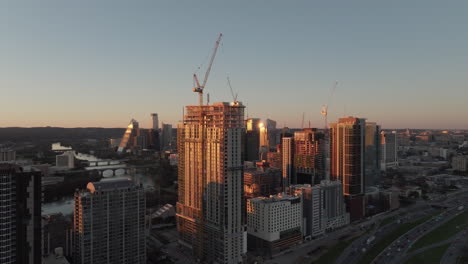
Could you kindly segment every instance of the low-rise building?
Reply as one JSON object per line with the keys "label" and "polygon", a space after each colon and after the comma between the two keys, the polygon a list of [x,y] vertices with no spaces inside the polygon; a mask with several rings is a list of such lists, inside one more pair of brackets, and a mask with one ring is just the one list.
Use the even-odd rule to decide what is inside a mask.
{"label": "low-rise building", "polygon": [[453,170],[457,171],[464,172],[468,171],[468,156],[454,156],[452,160],[452,166]]}
{"label": "low-rise building", "polygon": [[75,152],[73,151],[65,151],[65,152],[61,154],[56,156],[56,167],[65,168],[71,169],[75,167]]}
{"label": "low-rise building", "polygon": [[247,217],[248,247],[257,254],[267,256],[272,256],[294,245],[302,242],[302,234],[303,222],[302,217],[303,205],[301,196],[292,196],[279,194],[274,196],[252,198],[247,201]]}

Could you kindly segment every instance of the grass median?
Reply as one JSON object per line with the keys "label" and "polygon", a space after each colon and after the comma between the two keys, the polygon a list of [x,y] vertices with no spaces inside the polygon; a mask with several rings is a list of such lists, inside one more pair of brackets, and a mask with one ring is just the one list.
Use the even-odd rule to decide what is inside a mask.
{"label": "grass median", "polygon": [[335,261],[341,254],[354,240],[358,238],[359,237],[357,237],[350,239],[346,240],[342,240],[332,247],[324,254],[318,259],[310,263],[313,264],[325,264],[334,263]]}
{"label": "grass median", "polygon": [[432,248],[414,256],[409,259],[405,264],[422,264],[420,263],[429,264],[439,264],[444,254],[449,247],[450,245],[449,243],[438,247]]}
{"label": "grass median", "polygon": [[370,248],[359,262],[359,264],[366,264],[370,263],[388,246],[399,237],[415,227],[425,222],[430,219],[433,215],[430,215],[415,221],[402,224],[393,231],[381,239],[371,248]]}
{"label": "grass median", "polygon": [[416,241],[411,248],[409,252],[443,241],[449,239],[464,228],[468,226],[468,210],[467,210],[438,227],[425,235]]}

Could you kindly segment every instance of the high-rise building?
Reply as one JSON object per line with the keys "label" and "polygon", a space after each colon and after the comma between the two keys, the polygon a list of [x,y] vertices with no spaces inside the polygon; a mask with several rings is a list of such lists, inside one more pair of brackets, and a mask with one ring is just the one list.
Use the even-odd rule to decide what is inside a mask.
{"label": "high-rise building", "polygon": [[346,211],[346,207],[343,194],[343,190],[342,183],[339,181],[322,180],[320,184],[320,187],[323,193],[323,198],[325,213],[327,220],[327,231],[335,229],[341,227],[350,223],[350,214]]}
{"label": "high-rise building", "polygon": [[365,175],[366,177],[365,182],[366,186],[372,186],[376,185],[380,183],[381,171],[381,164],[380,160],[381,154],[381,149],[380,126],[373,122],[366,122],[365,137]]}
{"label": "high-rise building", "polygon": [[148,147],[153,150],[158,151],[162,150],[161,149],[160,140],[160,134],[159,130],[149,129],[148,132]]}
{"label": "high-rise building", "polygon": [[244,196],[247,198],[253,198],[263,196],[267,197],[281,192],[281,170],[276,168],[271,168],[268,163],[264,162],[257,162],[257,168],[249,169],[244,170]]}
{"label": "high-rise building", "polygon": [[258,197],[247,200],[247,219],[248,247],[256,254],[271,256],[296,244],[302,242],[302,224],[303,226],[302,212],[303,208],[301,196],[292,196],[279,194],[271,197]]}
{"label": "high-rise building", "polygon": [[343,193],[345,197],[347,208],[352,220],[361,219],[364,215],[364,198],[363,200],[365,181],[365,129],[366,131],[365,119],[353,117],[345,117],[339,119],[338,123],[334,123],[330,124],[330,147],[331,161],[330,176],[332,180],[340,180],[343,186]]}
{"label": "high-rise building", "polygon": [[97,264],[117,263],[126,264],[141,264],[146,263],[145,217],[145,195],[143,187],[127,179],[120,179],[105,181],[87,183],[87,190],[79,190],[75,192],[74,199],[74,217],[73,221],[74,229],[74,264],[86,264],[90,263]]}
{"label": "high-rise building", "polygon": [[294,141],[292,137],[283,137],[282,140],[281,148],[282,162],[282,184],[283,192],[286,192],[287,188],[289,188],[292,182],[292,178],[294,174],[293,156],[294,148],[293,150],[294,142]]}
{"label": "high-rise building", "polygon": [[259,160],[260,140],[260,119],[256,118],[248,118],[246,124],[247,128],[245,138],[245,160],[248,161],[254,161]]}
{"label": "high-rise building", "polygon": [[55,248],[62,248],[63,252],[65,256],[72,256],[72,249],[73,225],[71,219],[67,217],[60,213],[52,214],[42,215],[43,235],[43,241],[42,246],[43,252],[43,256],[48,256],[54,254]]}
{"label": "high-rise building", "polygon": [[161,149],[165,151],[171,149],[172,135],[172,126],[173,125],[169,124],[162,123],[161,140]]}
{"label": "high-rise building", "polygon": [[179,233],[179,242],[191,249],[195,257],[209,263],[241,263],[246,250],[243,214],[243,176],[242,139],[245,132],[244,121],[244,106],[238,102],[233,103],[215,103],[211,105],[187,106],[183,123],[178,125],[177,140],[179,158],[178,163],[178,181],[177,226]]}
{"label": "high-rise building", "polygon": [[320,236],[324,234],[327,227],[327,221],[323,191],[319,184],[314,186],[307,184],[302,185],[291,185],[291,192],[302,196],[303,202],[303,214],[304,222],[303,233],[304,237],[309,238],[316,237]]}
{"label": "high-rise building", "polygon": [[388,168],[396,168],[398,165],[398,159],[397,152],[398,148],[397,141],[398,136],[396,131],[392,131],[391,133],[383,131],[381,133],[381,159],[380,157],[381,165],[381,169],[385,171]]}
{"label": "high-rise building", "polygon": [[277,134],[276,125],[276,121],[269,119],[268,118],[265,122],[261,122],[259,123],[260,133],[260,146],[264,149],[265,153],[276,148],[277,143],[278,145],[276,134]]}
{"label": "high-rise building", "polygon": [[127,128],[124,134],[120,143],[117,151],[118,153],[122,153],[127,150],[132,148],[133,147],[137,146],[137,137],[140,136],[139,124],[136,120],[132,119],[127,127]]}
{"label": "high-rise building", "polygon": [[159,129],[159,123],[158,114],[156,113],[151,113],[152,121],[152,129],[156,131],[160,130]]}
{"label": "high-rise building", "polygon": [[330,231],[349,224],[350,220],[349,213],[346,212],[346,208],[342,192],[343,191],[342,184],[338,181],[323,180],[317,185],[311,185],[307,184],[301,185],[292,185],[290,192],[297,195],[302,195],[303,203],[303,212],[304,224],[303,233],[305,238],[314,238],[323,235],[326,231]]}
{"label": "high-rise building", "polygon": [[259,131],[261,126],[260,124],[261,122],[259,118],[248,118],[246,122],[246,131]]}
{"label": "high-rise building", "polygon": [[269,163],[270,167],[275,168],[282,169],[282,158],[281,149],[281,145],[278,145],[277,150],[276,152],[268,152],[267,155],[267,162]]}
{"label": "high-rise building", "polygon": [[296,131],[294,134],[294,181],[295,184],[318,184],[324,177],[323,143],[324,136],[322,133],[318,133],[315,129],[308,128],[301,131]]}
{"label": "high-rise building", "polygon": [[0,202],[2,209],[0,216],[0,263],[5,264],[15,263],[22,264],[30,264],[41,263],[41,206],[42,196],[41,181],[42,175],[40,171],[34,171],[11,164],[0,164]]}

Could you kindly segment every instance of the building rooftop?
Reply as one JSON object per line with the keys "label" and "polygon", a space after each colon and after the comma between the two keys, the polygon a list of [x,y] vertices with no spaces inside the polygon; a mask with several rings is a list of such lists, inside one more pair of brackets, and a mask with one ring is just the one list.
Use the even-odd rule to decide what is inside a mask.
{"label": "building rooftop", "polygon": [[250,199],[252,202],[256,202],[271,203],[285,201],[293,201],[297,199],[300,199],[300,196],[292,196],[284,194],[278,194],[276,195],[272,195],[269,197],[258,197]]}
{"label": "building rooftop", "polygon": [[89,192],[94,193],[96,189],[97,190],[108,190],[123,189],[131,187],[135,185],[133,181],[130,179],[116,179],[114,180],[109,180],[97,182],[91,182],[87,184],[87,188]]}

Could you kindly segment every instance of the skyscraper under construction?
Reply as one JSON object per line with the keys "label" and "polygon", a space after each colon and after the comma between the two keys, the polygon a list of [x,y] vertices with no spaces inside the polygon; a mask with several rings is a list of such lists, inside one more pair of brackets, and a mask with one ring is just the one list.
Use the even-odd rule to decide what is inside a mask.
{"label": "skyscraper under construction", "polygon": [[205,262],[212,263],[240,263],[246,250],[245,240],[244,223],[242,216],[243,176],[242,139],[245,132],[244,123],[244,107],[240,102],[228,103],[223,102],[210,105],[187,106],[183,122],[179,124],[177,136],[179,159],[178,165],[179,181],[177,211],[177,226],[179,233],[179,242],[191,249],[195,257]]}

